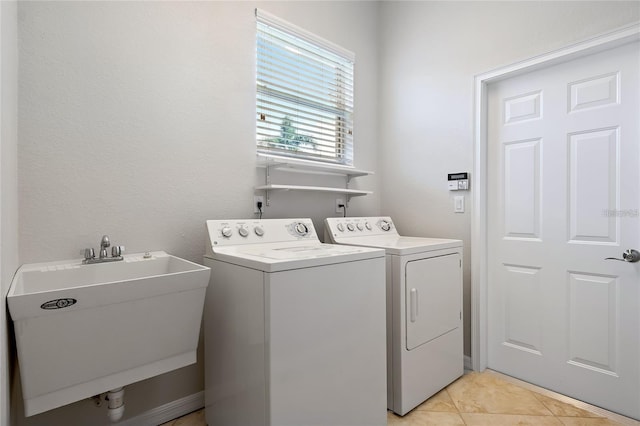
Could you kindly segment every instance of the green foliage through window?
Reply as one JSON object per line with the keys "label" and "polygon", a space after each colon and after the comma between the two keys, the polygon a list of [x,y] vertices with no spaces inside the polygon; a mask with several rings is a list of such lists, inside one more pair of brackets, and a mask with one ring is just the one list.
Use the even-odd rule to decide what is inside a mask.
{"label": "green foliage through window", "polygon": [[309,147],[313,147],[313,137],[299,134],[297,130],[293,125],[291,118],[289,116],[285,116],[282,120],[280,128],[280,136],[277,138],[271,138],[266,141],[272,146],[286,149],[294,151],[297,151],[301,145]]}

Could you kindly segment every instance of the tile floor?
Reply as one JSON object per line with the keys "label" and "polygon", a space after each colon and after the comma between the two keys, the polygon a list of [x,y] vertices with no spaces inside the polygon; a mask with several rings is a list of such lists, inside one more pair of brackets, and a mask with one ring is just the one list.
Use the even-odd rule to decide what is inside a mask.
{"label": "tile floor", "polygon": [[[479,426],[525,425],[538,426],[591,426],[640,425],[640,423],[536,387],[488,370],[482,373],[469,372],[403,417],[387,412],[387,424],[397,426],[443,426],[456,425]],[[161,426],[207,426],[203,409],[164,424]]]}

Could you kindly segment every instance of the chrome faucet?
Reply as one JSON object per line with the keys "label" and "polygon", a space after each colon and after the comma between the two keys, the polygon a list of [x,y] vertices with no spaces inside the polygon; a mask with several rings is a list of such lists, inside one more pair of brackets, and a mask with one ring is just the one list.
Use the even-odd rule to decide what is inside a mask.
{"label": "chrome faucet", "polygon": [[108,236],[109,235],[103,235],[103,236],[100,243],[100,248],[99,259],[103,259],[108,257],[107,250],[107,249],[110,245],[110,240]]}
{"label": "chrome faucet", "polygon": [[112,257],[108,257],[107,248],[111,246],[110,240],[107,234],[103,236],[100,242],[100,249],[98,258],[95,257],[95,252],[93,248],[86,248],[84,252],[84,257],[83,264],[90,264],[108,262],[118,261],[123,260],[122,254],[124,251],[124,246],[112,246]]}

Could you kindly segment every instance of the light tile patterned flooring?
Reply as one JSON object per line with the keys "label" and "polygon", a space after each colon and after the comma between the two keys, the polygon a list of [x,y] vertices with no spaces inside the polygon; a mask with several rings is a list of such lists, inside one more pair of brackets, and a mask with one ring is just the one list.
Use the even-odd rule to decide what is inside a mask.
{"label": "light tile patterned flooring", "polygon": [[[640,425],[640,423],[562,396],[523,383],[488,370],[482,373],[471,372],[465,375],[403,417],[387,412],[387,424],[397,426],[447,426],[451,425],[490,426],[516,425],[521,426],[589,426]],[[161,426],[207,426],[203,409],[167,423]]]}

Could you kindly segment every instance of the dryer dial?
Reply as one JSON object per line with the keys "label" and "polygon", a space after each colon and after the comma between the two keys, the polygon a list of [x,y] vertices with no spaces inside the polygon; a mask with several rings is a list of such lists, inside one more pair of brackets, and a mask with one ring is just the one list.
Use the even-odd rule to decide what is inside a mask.
{"label": "dryer dial", "polygon": [[242,227],[238,229],[239,235],[246,238],[247,237],[249,233],[246,228]]}
{"label": "dryer dial", "polygon": [[231,228],[227,226],[226,226],[222,228],[221,232],[222,236],[226,238],[230,238],[231,237],[233,232]]}
{"label": "dryer dial", "polygon": [[366,229],[370,231],[371,229],[372,231],[372,227],[369,222],[365,222],[365,225]]}
{"label": "dryer dial", "polygon": [[356,225],[358,230],[363,231],[364,228],[362,224],[361,223],[357,223],[357,225]]}
{"label": "dryer dial", "polygon": [[355,229],[354,225],[352,223],[348,223],[350,224],[347,224],[347,229],[350,231],[354,231]]}
{"label": "dryer dial", "polygon": [[337,225],[337,229],[341,232],[344,232],[345,229],[343,224],[342,223],[338,223]]}
{"label": "dryer dial", "polygon": [[387,220],[382,220],[380,223],[380,228],[384,231],[388,231],[391,229],[391,225],[390,222],[386,221]]}
{"label": "dryer dial", "polygon": [[256,226],[254,229],[254,233],[258,236],[262,237],[264,234],[264,229],[260,226]]}

